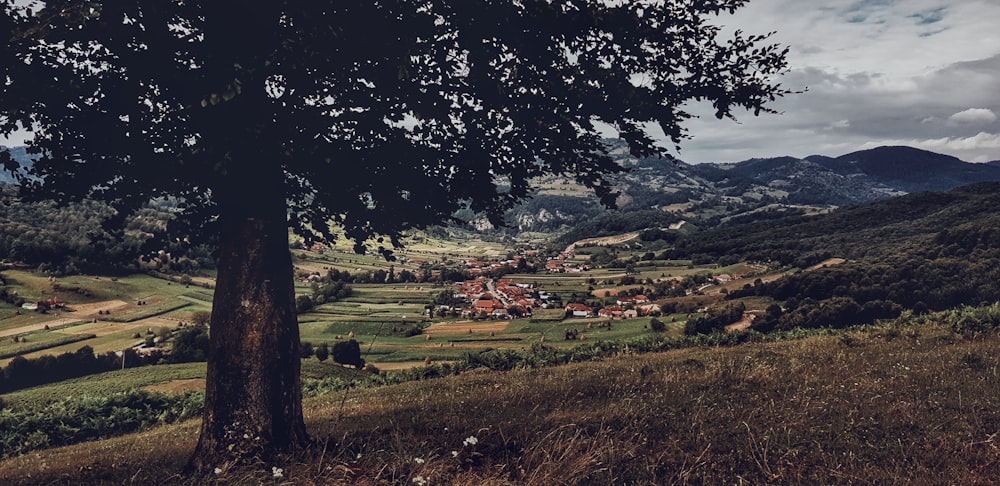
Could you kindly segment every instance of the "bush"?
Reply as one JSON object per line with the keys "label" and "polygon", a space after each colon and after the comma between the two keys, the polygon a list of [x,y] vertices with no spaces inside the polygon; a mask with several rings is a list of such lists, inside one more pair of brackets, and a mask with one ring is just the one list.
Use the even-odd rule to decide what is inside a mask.
{"label": "bush", "polygon": [[138,391],[133,391],[102,397],[83,396],[70,398],[50,404],[41,410],[0,410],[0,458],[23,454],[31,450],[63,445],[132,432],[155,425],[171,423],[199,415],[204,405],[204,394],[195,392],[174,396]]}
{"label": "bush", "polygon": [[366,362],[362,358],[359,343],[355,340],[351,339],[346,341],[340,341],[335,343],[332,349],[332,359],[336,362],[341,364],[352,365],[359,369],[364,368]]}
{"label": "bush", "polygon": [[197,362],[206,360],[210,347],[209,336],[207,330],[203,327],[189,327],[181,331],[175,339],[170,353],[166,361],[172,363]]}
{"label": "bush", "polygon": [[402,334],[406,337],[411,337],[419,335],[423,333],[424,328],[419,324],[412,327],[407,328]]}
{"label": "bush", "polygon": [[652,330],[658,332],[664,332],[666,329],[666,324],[658,319],[656,318],[652,318],[649,325]]}
{"label": "bush", "polygon": [[196,311],[192,313],[191,318],[193,323],[198,326],[206,326],[210,323],[211,317],[211,313],[208,311],[201,310],[203,311]]}
{"label": "bush", "polygon": [[306,313],[313,309],[314,305],[313,301],[311,297],[307,295],[298,295],[295,300],[296,310],[298,314]]}
{"label": "bush", "polygon": [[974,337],[980,334],[995,332],[1000,326],[1000,302],[991,305],[979,307],[962,306],[947,313],[946,319],[952,322],[952,330],[957,333],[969,338]]}
{"label": "bush", "polygon": [[321,362],[322,362],[329,358],[330,354],[329,348],[327,343],[323,342],[316,347],[315,352],[315,357]]}

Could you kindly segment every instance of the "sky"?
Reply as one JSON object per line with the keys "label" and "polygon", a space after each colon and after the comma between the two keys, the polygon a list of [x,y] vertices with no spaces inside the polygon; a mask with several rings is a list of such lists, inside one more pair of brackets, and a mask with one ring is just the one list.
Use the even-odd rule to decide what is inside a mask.
{"label": "sky", "polygon": [[[700,117],[685,124],[693,138],[684,142],[676,156],[687,163],[740,161],[756,157],[827,155],[836,156],[884,145],[905,145],[954,156],[971,163],[1000,159],[1000,0],[753,0],[731,17],[727,14],[717,19],[717,24],[755,34],[775,31],[772,41],[789,46],[789,72],[780,79],[783,87],[805,93],[788,95],[772,105],[781,115],[737,113],[738,122],[716,119],[708,108],[690,105],[689,110]],[[11,140],[0,139],[0,144],[18,144],[17,135]]]}
{"label": "sky", "polygon": [[958,157],[968,162],[1000,161],[1000,0],[752,0],[735,15],[719,17],[715,23],[750,33],[776,32],[771,40],[789,47],[789,72],[779,80],[784,88],[807,92],[789,95],[772,105],[781,115],[737,113],[738,123],[715,119],[709,110],[691,107],[700,117],[685,124],[693,138],[682,143],[678,157],[688,163],[740,161],[755,157],[827,155],[836,156],[884,145],[905,145]]}

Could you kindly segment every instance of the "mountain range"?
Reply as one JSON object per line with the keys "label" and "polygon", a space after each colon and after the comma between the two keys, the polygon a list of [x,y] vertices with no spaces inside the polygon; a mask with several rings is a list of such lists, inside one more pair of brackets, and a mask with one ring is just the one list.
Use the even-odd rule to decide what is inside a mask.
{"label": "mountain range", "polygon": [[[969,163],[954,157],[905,146],[885,146],[834,157],[814,155],[803,158],[789,157],[755,158],[733,163],[690,164],[659,158],[636,159],[629,156],[626,147],[621,142],[609,142],[619,163],[630,170],[614,178],[618,192],[619,217],[626,217],[631,212],[656,209],[701,226],[715,226],[722,222],[764,212],[790,214],[824,211],[836,207],[857,205],[911,193],[929,191],[944,191],[979,182],[1000,181],[1000,161],[985,163]],[[584,191],[572,192],[568,181],[553,179],[542,181],[534,199],[512,211],[510,218],[512,225],[523,231],[554,231],[556,226],[575,227],[598,218],[604,210]]]}
{"label": "mountain range", "polygon": [[[628,171],[614,177],[613,181],[619,193],[617,212],[607,212],[586,189],[565,178],[553,177],[538,179],[535,196],[508,213],[508,226],[519,231],[554,232],[587,224],[608,225],[601,220],[620,220],[632,213],[643,212],[642,223],[658,222],[666,224],[684,220],[699,226],[711,227],[723,222],[744,217],[759,218],[761,212],[783,215],[821,211],[835,207],[856,205],[914,192],[947,190],[974,183],[1000,180],[1000,160],[987,163],[970,163],[951,156],[904,146],[884,146],[833,157],[826,156],[754,158],[734,163],[687,164],[681,161],[662,158],[637,159],[630,156],[624,141],[608,140],[611,155]],[[31,159],[22,146],[9,149],[12,157],[23,165],[31,165]],[[13,183],[12,175],[0,169],[0,182]],[[475,220],[475,215],[467,215],[466,219]]]}

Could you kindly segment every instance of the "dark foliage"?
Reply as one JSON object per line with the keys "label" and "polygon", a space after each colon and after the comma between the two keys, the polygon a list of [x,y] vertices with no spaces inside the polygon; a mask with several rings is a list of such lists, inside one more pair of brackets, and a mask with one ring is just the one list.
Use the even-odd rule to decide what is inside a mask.
{"label": "dark foliage", "polygon": [[334,362],[354,366],[359,369],[363,368],[366,361],[362,358],[359,343],[353,339],[348,340],[339,341],[334,344],[331,350],[331,356]]}
{"label": "dark foliage", "polygon": [[195,326],[186,328],[180,331],[174,339],[172,347],[166,361],[172,363],[179,363],[188,362],[205,361],[208,355],[210,347],[210,342],[207,328],[199,326]]}
{"label": "dark foliage", "polygon": [[708,334],[723,331],[725,326],[732,324],[742,319],[745,311],[745,304],[742,302],[728,303],[725,307],[709,309],[705,315],[696,317],[688,320],[685,326],[685,334],[689,335],[702,334]]}
{"label": "dark foliage", "polygon": [[162,353],[155,352],[139,356],[133,349],[126,350],[124,358],[111,352],[96,356],[92,347],[85,346],[74,352],[69,352],[58,355],[45,355],[32,359],[28,359],[21,356],[14,357],[0,373],[0,393],[5,393],[21,389],[123,368],[123,358],[125,367],[132,367],[155,364],[161,359]]}
{"label": "dark foliage", "polygon": [[314,355],[318,361],[322,362],[328,359],[330,355],[330,350],[328,345],[325,341],[316,347]]}

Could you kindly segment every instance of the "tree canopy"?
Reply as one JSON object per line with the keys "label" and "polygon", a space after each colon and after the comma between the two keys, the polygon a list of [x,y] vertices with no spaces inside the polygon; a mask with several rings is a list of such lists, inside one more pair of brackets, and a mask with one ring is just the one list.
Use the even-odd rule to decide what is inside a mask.
{"label": "tree canopy", "polygon": [[293,228],[307,236],[329,236],[331,221],[357,240],[448,220],[457,208],[467,206],[495,217],[529,193],[532,177],[548,173],[567,174],[597,191],[610,204],[612,191],[603,176],[621,169],[604,154],[599,122],[615,127],[637,157],[660,151],[646,132],[647,123],[657,124],[675,144],[684,139],[685,101],[711,101],[719,117],[730,116],[734,107],[766,112],[765,103],[785,93],[773,80],[785,66],[783,49],[754,34],[717,39],[720,29],[706,21],[745,2],[729,1],[609,2],[396,1],[330,5],[312,2],[271,2],[251,9],[231,2],[46,2],[35,12],[6,1],[4,24],[11,40],[3,53],[4,103],[0,121],[7,132],[17,123],[34,128],[33,148],[42,151],[30,186],[46,197],[92,197],[109,201],[126,212],[159,195],[181,197],[190,222],[209,221],[227,192],[246,190],[242,182],[260,175],[257,165],[278,166],[284,179]]}
{"label": "tree canopy", "polygon": [[[601,143],[602,126],[614,128],[637,158],[665,152],[648,133],[654,124],[676,145],[685,138],[686,102],[710,102],[718,118],[733,117],[734,110],[769,111],[766,104],[787,93],[774,78],[785,69],[785,48],[768,43],[767,36],[737,33],[724,39],[713,21],[745,4],[743,0],[606,1],[392,0],[373,2],[260,2],[165,0],[147,2],[66,0],[26,2],[3,0],[0,33],[9,40],[0,49],[0,134],[25,126],[34,134],[28,149],[39,157],[20,180],[25,195],[62,200],[90,198],[107,202],[121,218],[155,198],[174,198],[180,209],[169,228],[172,237],[194,241],[218,237],[218,277],[212,312],[205,418],[191,468],[205,472],[273,460],[273,454],[307,443],[301,410],[299,344],[287,233],[289,228],[309,239],[332,237],[335,228],[362,246],[383,234],[395,245],[401,231],[448,221],[459,208],[484,213],[497,223],[505,210],[529,195],[534,177],[551,174],[570,175],[610,204],[615,195],[605,176],[620,170]],[[384,253],[391,251],[381,238],[372,245]],[[4,167],[16,168],[4,151]]]}

